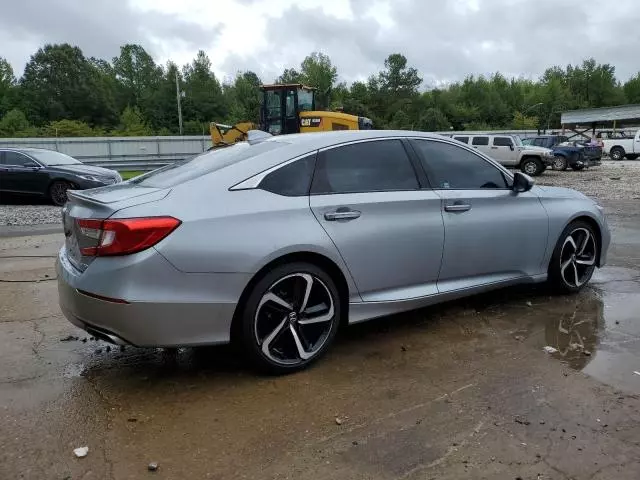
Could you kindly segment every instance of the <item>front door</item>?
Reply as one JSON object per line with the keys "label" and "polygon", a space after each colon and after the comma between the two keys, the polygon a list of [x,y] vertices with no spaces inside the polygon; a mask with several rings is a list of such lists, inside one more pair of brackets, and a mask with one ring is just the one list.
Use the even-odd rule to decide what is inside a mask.
{"label": "front door", "polygon": [[437,293],[436,283],[441,261],[444,237],[440,198],[433,191],[420,189],[414,165],[408,156],[402,141],[394,139],[362,142],[325,150],[319,153],[311,189],[310,206],[316,218],[331,238],[346,263],[364,301],[388,301],[420,297]]}
{"label": "front door", "polygon": [[513,165],[517,164],[518,152],[515,151],[515,146],[512,138],[496,136],[492,138],[490,149],[490,157],[504,165]]}
{"label": "front door", "polygon": [[441,269],[438,281],[438,291],[444,292],[545,273],[546,269],[542,264],[548,237],[548,217],[537,196],[533,192],[515,193],[510,187],[510,179],[504,172],[487,160],[462,146],[431,140],[414,140],[413,144],[420,156],[433,188],[442,199],[442,210],[445,229],[445,242]]}

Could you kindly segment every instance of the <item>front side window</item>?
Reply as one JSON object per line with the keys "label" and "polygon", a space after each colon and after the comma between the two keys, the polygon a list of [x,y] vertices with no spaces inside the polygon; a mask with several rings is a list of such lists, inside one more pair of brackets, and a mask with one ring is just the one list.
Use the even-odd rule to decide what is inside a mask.
{"label": "front side window", "polygon": [[445,143],[426,140],[414,140],[413,143],[420,156],[431,183],[434,189],[502,189],[509,188],[506,179],[500,170],[486,160],[462,147]]}
{"label": "front side window", "polygon": [[469,138],[470,137],[462,136],[457,136],[452,138],[463,143],[468,144]]}
{"label": "front side window", "polygon": [[330,149],[319,154],[311,191],[315,194],[327,194],[390,191],[417,190],[419,186],[416,175],[410,160],[400,140],[385,140],[358,143]]}
{"label": "front side window", "polygon": [[545,138],[537,138],[533,140],[533,145],[536,146],[544,147],[546,145],[547,141]]}
{"label": "front side window", "polygon": [[298,89],[298,103],[299,111],[312,111],[314,107],[313,102],[313,92],[305,89]]}
{"label": "front side window", "polygon": [[508,137],[494,137],[493,141],[493,145],[496,146],[500,146],[509,147],[513,146],[513,141]]}
{"label": "front side window", "polygon": [[474,137],[472,141],[472,145],[481,146],[485,146],[489,144],[489,137]]}
{"label": "front side window", "polygon": [[260,183],[258,188],[280,195],[287,196],[304,196],[309,194],[309,190],[314,168],[316,155],[315,153],[295,161],[276,170],[267,175]]}
{"label": "front side window", "polygon": [[265,116],[266,130],[273,135],[277,135],[282,133],[282,121],[281,117],[282,97],[281,98],[282,91],[278,90],[270,90],[266,92],[265,109]]}

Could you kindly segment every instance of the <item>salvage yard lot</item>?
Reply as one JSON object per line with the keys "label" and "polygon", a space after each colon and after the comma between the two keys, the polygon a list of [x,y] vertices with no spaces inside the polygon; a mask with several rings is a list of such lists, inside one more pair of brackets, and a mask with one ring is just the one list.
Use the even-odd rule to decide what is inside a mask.
{"label": "salvage yard lot", "polygon": [[[63,233],[0,238],[0,478],[123,479],[154,478],[396,480],[486,478],[629,480],[640,478],[640,374],[640,248],[640,162],[609,162],[582,172],[546,172],[536,179],[539,184],[573,187],[604,202],[614,236],[607,267],[599,271],[589,287],[576,296],[549,296],[543,288],[508,289],[351,327],[341,332],[336,346],[320,364],[298,374],[276,378],[256,376],[245,368],[241,359],[228,348],[164,349],[117,348],[93,339],[64,320],[58,306],[54,261]],[[43,205],[4,205],[0,207],[0,223],[59,222],[59,209]],[[89,446],[87,458],[74,458],[73,448]],[[160,464],[156,473],[146,471],[151,461]],[[543,353],[546,345],[558,350],[552,354]]]}

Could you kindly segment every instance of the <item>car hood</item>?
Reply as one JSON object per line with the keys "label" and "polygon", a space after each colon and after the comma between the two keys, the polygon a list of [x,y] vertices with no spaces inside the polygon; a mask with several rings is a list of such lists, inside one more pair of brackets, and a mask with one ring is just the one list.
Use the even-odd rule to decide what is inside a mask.
{"label": "car hood", "polygon": [[105,168],[93,166],[82,164],[74,164],[72,165],[54,165],[47,167],[49,170],[66,173],[92,175],[113,178],[117,177],[118,175],[116,171]]}
{"label": "car hood", "polygon": [[538,195],[543,198],[561,198],[584,199],[590,199],[586,195],[576,190],[571,189],[562,187],[542,186],[534,186],[535,190]]}

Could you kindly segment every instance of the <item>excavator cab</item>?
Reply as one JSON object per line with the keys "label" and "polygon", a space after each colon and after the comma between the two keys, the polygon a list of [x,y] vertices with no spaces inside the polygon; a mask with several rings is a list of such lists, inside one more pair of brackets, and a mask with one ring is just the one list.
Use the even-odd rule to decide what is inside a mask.
{"label": "excavator cab", "polygon": [[339,130],[360,130],[373,128],[371,120],[367,118],[333,111],[316,111],[315,96],[314,88],[299,84],[273,84],[262,86],[263,98],[261,113],[261,122],[260,129],[273,135]]}
{"label": "excavator cab", "polygon": [[300,118],[301,112],[315,111],[315,93],[313,88],[299,84],[274,84],[272,85],[262,85],[263,99],[261,111],[261,129],[273,135],[299,133],[301,125]]}

